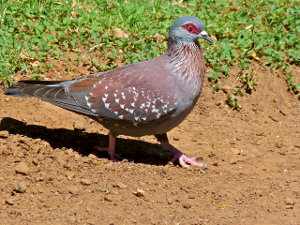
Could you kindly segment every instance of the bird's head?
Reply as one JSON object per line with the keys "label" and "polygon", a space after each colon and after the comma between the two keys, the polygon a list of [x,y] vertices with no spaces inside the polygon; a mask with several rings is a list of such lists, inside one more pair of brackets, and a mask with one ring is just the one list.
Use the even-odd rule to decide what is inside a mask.
{"label": "bird's head", "polygon": [[191,16],[185,16],[178,18],[173,24],[170,29],[169,34],[169,38],[176,42],[180,42],[189,43],[195,42],[200,38],[204,39],[210,43],[213,43],[213,40],[209,37],[207,33],[204,29],[204,26],[202,22],[197,17]]}

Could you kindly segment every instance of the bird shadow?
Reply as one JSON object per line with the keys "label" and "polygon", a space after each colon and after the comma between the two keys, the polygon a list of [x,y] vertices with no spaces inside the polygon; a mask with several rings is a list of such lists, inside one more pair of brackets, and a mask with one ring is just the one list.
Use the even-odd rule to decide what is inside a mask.
{"label": "bird shadow", "polygon": [[[27,124],[24,122],[8,117],[1,118],[0,127],[0,131],[5,130],[12,134],[19,134],[34,139],[38,138],[48,142],[53,149],[60,148],[58,149],[70,148],[76,151],[82,156],[86,156],[91,153],[95,154],[94,147],[97,146],[103,147],[108,145],[108,136],[96,133],[89,133],[83,130],[77,129],[72,130],[61,128],[48,128],[44,126]],[[117,146],[116,153],[123,159],[137,163],[140,163],[154,165],[164,165],[168,163],[171,158],[170,153],[161,148],[158,144],[153,144],[142,141],[125,139],[117,138]],[[97,152],[96,156],[100,158],[108,158],[107,154],[103,152]]]}

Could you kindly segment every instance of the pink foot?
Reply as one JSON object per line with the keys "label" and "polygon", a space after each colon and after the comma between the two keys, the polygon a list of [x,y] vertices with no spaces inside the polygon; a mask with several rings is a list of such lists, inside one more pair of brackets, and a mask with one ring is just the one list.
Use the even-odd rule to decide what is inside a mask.
{"label": "pink foot", "polygon": [[191,166],[194,166],[199,167],[203,169],[207,169],[207,164],[204,162],[198,159],[196,158],[198,157],[189,157],[183,154],[178,158],[179,165],[180,164],[182,167],[187,168]]}
{"label": "pink foot", "polygon": [[101,147],[95,146],[94,149],[98,151],[105,152],[106,152],[110,155],[109,156],[112,161],[117,161],[116,158],[120,158],[115,154],[116,138],[110,134],[109,137],[109,143],[108,147]]}
{"label": "pink foot", "polygon": [[118,161],[116,160],[120,158],[117,154],[113,153],[111,149],[108,147],[103,147],[95,146],[92,148],[98,152],[107,152],[109,155],[109,159],[113,161]]}
{"label": "pink foot", "polygon": [[162,134],[160,135],[156,135],[156,137],[161,144],[161,145],[164,149],[168,150],[173,154],[173,158],[171,160],[172,163],[179,163],[179,165],[185,168],[192,166],[200,167],[202,169],[207,169],[207,164],[196,157],[189,157],[185,155],[184,154],[169,143],[168,138],[166,134]]}

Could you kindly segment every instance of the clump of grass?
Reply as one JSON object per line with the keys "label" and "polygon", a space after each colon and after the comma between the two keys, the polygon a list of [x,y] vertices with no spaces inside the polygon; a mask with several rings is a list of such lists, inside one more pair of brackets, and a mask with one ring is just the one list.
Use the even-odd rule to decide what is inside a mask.
{"label": "clump of grass", "polygon": [[[286,68],[290,65],[300,65],[300,41],[298,35],[300,31],[300,7],[296,0],[264,0],[244,1],[210,0],[200,1],[196,0],[182,1],[148,1],[144,0],[136,1],[103,0],[69,1],[65,0],[51,1],[42,1],[0,0],[0,79],[9,85],[15,73],[42,77],[50,68],[46,66],[49,59],[64,60],[67,52],[72,52],[77,54],[74,60],[74,64],[81,60],[83,53],[90,54],[95,51],[101,52],[101,59],[91,57],[87,64],[91,67],[101,70],[111,69],[119,63],[131,63],[155,57],[166,50],[166,39],[157,37],[165,36],[169,26],[176,17],[183,15],[196,15],[205,22],[207,31],[217,39],[216,45],[208,46],[205,42],[201,42],[206,48],[206,60],[212,69],[208,77],[214,88],[218,88],[219,80],[228,77],[231,66],[237,66],[243,71],[249,71],[250,63],[253,60],[271,68],[278,69]],[[245,76],[241,81],[245,84],[242,88],[247,92],[251,93],[256,85]],[[128,38],[119,38],[112,34],[116,27],[128,33]]]}
{"label": "clump of grass", "polygon": [[228,106],[229,106],[233,109],[238,111],[242,108],[241,105],[240,105],[236,95],[232,94],[228,94],[227,97],[226,102]]}
{"label": "clump of grass", "polygon": [[288,73],[286,77],[286,81],[288,86],[288,91],[292,92],[291,93],[296,95],[296,97],[297,95],[300,101],[300,83],[296,83],[293,76],[291,75],[293,74]]}

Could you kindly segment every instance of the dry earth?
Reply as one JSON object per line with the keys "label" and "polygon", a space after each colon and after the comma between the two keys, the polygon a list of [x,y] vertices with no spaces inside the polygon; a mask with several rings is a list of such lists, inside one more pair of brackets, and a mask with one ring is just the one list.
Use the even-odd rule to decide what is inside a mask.
{"label": "dry earth", "polygon": [[[60,224],[68,225],[75,224],[107,224],[121,225],[125,224],[208,225],[300,225],[300,110],[299,101],[286,90],[286,85],[280,75],[273,74],[256,64],[256,70],[258,83],[257,91],[241,100],[242,108],[241,112],[233,111],[224,104],[224,93],[213,94],[207,84],[198,104],[194,111],[180,126],[169,133],[173,144],[188,154],[202,156],[209,166],[207,172],[196,169],[184,169],[167,163],[169,155],[157,146],[153,137],[146,137],[136,140],[120,137],[117,147],[119,155],[125,160],[115,163],[110,162],[104,155],[93,153],[92,146],[98,144],[105,146],[107,141],[106,132],[101,126],[87,118],[60,109],[35,99],[11,98],[0,93],[0,225],[21,224]],[[229,79],[227,86],[235,82]]]}

